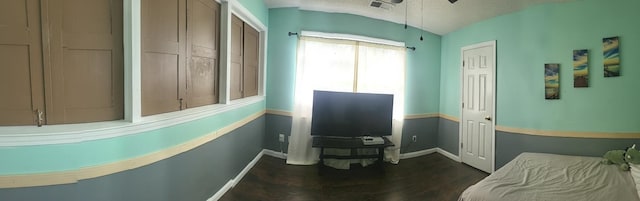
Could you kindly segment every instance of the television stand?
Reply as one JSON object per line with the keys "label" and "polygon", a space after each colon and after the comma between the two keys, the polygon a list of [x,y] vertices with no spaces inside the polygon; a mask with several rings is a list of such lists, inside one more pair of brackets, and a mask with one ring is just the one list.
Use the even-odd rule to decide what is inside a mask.
{"label": "television stand", "polygon": [[[384,149],[395,145],[385,137],[382,137],[385,143],[379,144],[365,145],[361,137],[348,138],[326,137],[320,137],[314,136],[312,139],[312,147],[316,148],[320,148],[320,155],[319,157],[320,161],[318,165],[319,169],[319,173],[321,174],[324,167],[324,159],[378,159],[376,162],[382,171],[383,164]],[[346,156],[340,155],[328,155],[324,153],[324,148],[351,149],[351,155]],[[357,153],[357,149],[378,149],[378,154],[369,154],[361,155]]]}

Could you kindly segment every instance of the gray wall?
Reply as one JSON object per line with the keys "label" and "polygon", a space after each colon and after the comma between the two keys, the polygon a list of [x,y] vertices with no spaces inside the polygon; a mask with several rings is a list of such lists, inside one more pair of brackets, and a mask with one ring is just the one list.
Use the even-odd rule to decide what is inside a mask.
{"label": "gray wall", "polygon": [[[291,131],[292,117],[272,114],[266,114],[265,136],[263,143],[263,148],[279,152],[287,153],[288,147],[288,141]],[[279,140],[279,133],[285,134],[285,142],[280,144]]]}
{"label": "gray wall", "polygon": [[[434,148],[436,148],[438,143],[438,118],[423,118],[421,119],[415,119],[405,120],[403,130],[401,153],[405,153],[419,151]],[[290,136],[291,132],[292,117],[272,114],[266,114],[266,119],[265,136],[263,145],[265,149],[273,150],[274,151],[287,153],[288,143],[288,137]],[[278,133],[283,133],[287,136],[284,143],[279,143]],[[413,134],[417,136],[417,141],[413,144],[412,139]]]}
{"label": "gray wall", "polygon": [[0,201],[39,201],[48,200],[81,201],[170,201],[204,201],[209,198],[225,185],[228,181],[238,175],[243,168],[262,150],[261,146],[264,138],[265,118],[261,117],[215,140],[189,151],[152,164],[131,170],[96,178],[84,180],[74,184],[22,188],[0,189]]}
{"label": "gray wall", "polygon": [[[640,139],[609,139],[587,138],[575,138],[559,137],[539,136],[515,133],[496,131],[495,149],[496,151],[496,169],[503,166],[521,153],[526,152],[532,152],[587,156],[601,157],[606,151],[616,149],[624,149],[634,144],[640,145]],[[438,141],[437,146],[455,155],[458,155],[459,133],[459,123],[448,119],[440,118],[439,126]]]}
{"label": "gray wall", "polygon": [[442,118],[439,118],[438,137],[438,142],[437,146],[442,149],[446,151],[455,155],[458,155],[459,149],[458,144],[459,146],[459,123],[457,122]]}
{"label": "gray wall", "polygon": [[[419,151],[434,148],[436,148],[438,143],[438,118],[422,118],[420,119],[409,119],[404,121],[403,131],[402,138],[402,142],[401,153],[407,153]],[[412,135],[417,137],[417,142],[412,142]]]}
{"label": "gray wall", "polygon": [[523,152],[535,152],[585,156],[603,156],[606,151],[616,149],[625,149],[634,144],[640,145],[640,139],[610,139],[580,138],[552,137],[510,133],[506,132],[496,131],[496,169],[501,167]]}

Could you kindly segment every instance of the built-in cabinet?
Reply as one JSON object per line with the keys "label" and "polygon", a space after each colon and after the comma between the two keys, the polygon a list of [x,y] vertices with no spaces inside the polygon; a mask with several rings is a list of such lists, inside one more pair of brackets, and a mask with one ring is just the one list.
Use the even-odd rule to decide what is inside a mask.
{"label": "built-in cabinet", "polygon": [[75,0],[13,0],[4,2],[0,9],[0,95],[0,126],[15,125],[32,125],[77,123],[123,119],[123,83],[122,0],[97,0],[93,1]]}
{"label": "built-in cabinet", "polygon": [[219,46],[220,20],[220,5],[212,0],[142,0],[142,68],[141,73],[142,97],[142,115],[144,116],[176,111],[188,108],[218,103]]}
{"label": "built-in cabinet", "polygon": [[[0,126],[64,124],[119,120],[124,118],[124,89],[123,0],[13,0],[4,2],[0,8],[0,118]],[[145,116],[171,112],[218,103],[220,98],[220,31],[221,5],[214,0],[141,0],[141,18],[140,91],[133,91],[141,95],[141,114]],[[260,32],[236,16],[232,14],[231,35],[229,92],[231,100],[258,95]]]}
{"label": "built-in cabinet", "polygon": [[248,24],[233,14],[232,18],[231,29],[231,43],[230,88],[230,98],[231,100],[258,95],[258,89],[259,85],[258,81],[259,69],[259,32]]}

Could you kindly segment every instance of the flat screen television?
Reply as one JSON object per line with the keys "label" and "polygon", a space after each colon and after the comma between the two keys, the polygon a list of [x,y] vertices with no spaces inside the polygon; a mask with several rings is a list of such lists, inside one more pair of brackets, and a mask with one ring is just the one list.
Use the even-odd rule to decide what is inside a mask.
{"label": "flat screen television", "polygon": [[311,135],[318,136],[343,137],[376,136],[392,136],[393,95],[387,94],[354,93],[346,92],[342,92],[320,91],[314,91],[312,111]]}

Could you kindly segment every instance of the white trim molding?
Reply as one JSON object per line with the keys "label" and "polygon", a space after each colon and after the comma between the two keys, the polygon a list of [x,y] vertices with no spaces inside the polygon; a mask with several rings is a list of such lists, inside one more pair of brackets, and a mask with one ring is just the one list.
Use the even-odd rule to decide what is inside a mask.
{"label": "white trim molding", "polygon": [[400,155],[400,159],[408,159],[427,155],[431,154],[436,153],[440,154],[452,160],[457,162],[461,162],[460,157],[445,150],[438,147],[434,148],[433,148],[414,152],[406,153]]}
{"label": "white trim molding", "polygon": [[537,136],[558,137],[583,138],[591,138],[614,139],[640,139],[640,132],[592,132],[570,131],[542,130],[535,129],[517,128],[502,126],[496,126],[497,131],[512,133],[516,134],[531,135]]}
{"label": "white trim molding", "polygon": [[405,115],[404,119],[406,120],[415,119],[431,118],[435,118],[439,117],[439,114],[437,113],[427,113],[425,114],[417,114]]}
{"label": "white trim molding", "polygon": [[440,113],[439,116],[441,118],[456,122],[459,122],[460,121],[458,117],[456,117],[445,114]]}
{"label": "white trim molding", "polygon": [[265,155],[271,156],[276,158],[285,159],[287,158],[287,153],[272,151],[274,150],[264,149],[263,151]]}
{"label": "white trim molding", "polygon": [[264,96],[255,96],[234,101],[230,104],[219,104],[200,107],[174,112],[144,117],[138,122],[132,123],[124,121],[116,121],[76,124],[56,125],[45,125],[41,127],[29,126],[12,126],[0,127],[0,147],[6,147],[59,144],[72,143],[111,138],[144,132],[168,127],[183,123],[216,115],[229,111],[238,109],[264,100]]}
{"label": "white trim molding", "polygon": [[288,111],[278,110],[271,109],[267,109],[266,112],[268,114],[284,116],[288,116],[291,117],[293,115],[292,112]]}
{"label": "white trim molding", "polygon": [[457,162],[461,162],[461,161],[460,157],[445,150],[438,147],[439,148],[435,148],[437,153],[438,153],[448,158]]}
{"label": "white trim molding", "polygon": [[[264,155],[269,155],[273,154],[271,150],[263,149],[262,151],[258,153],[250,163],[234,178],[229,181],[219,190],[211,197],[206,201],[216,201],[220,199],[226,192],[236,186],[242,179],[257,163]],[[274,156],[278,158],[280,157],[276,156]]]}
{"label": "white trim molding", "polygon": [[406,159],[418,157],[431,154],[437,152],[437,148],[432,148],[430,149],[429,149],[413,152],[408,153],[400,154],[400,159]]}

